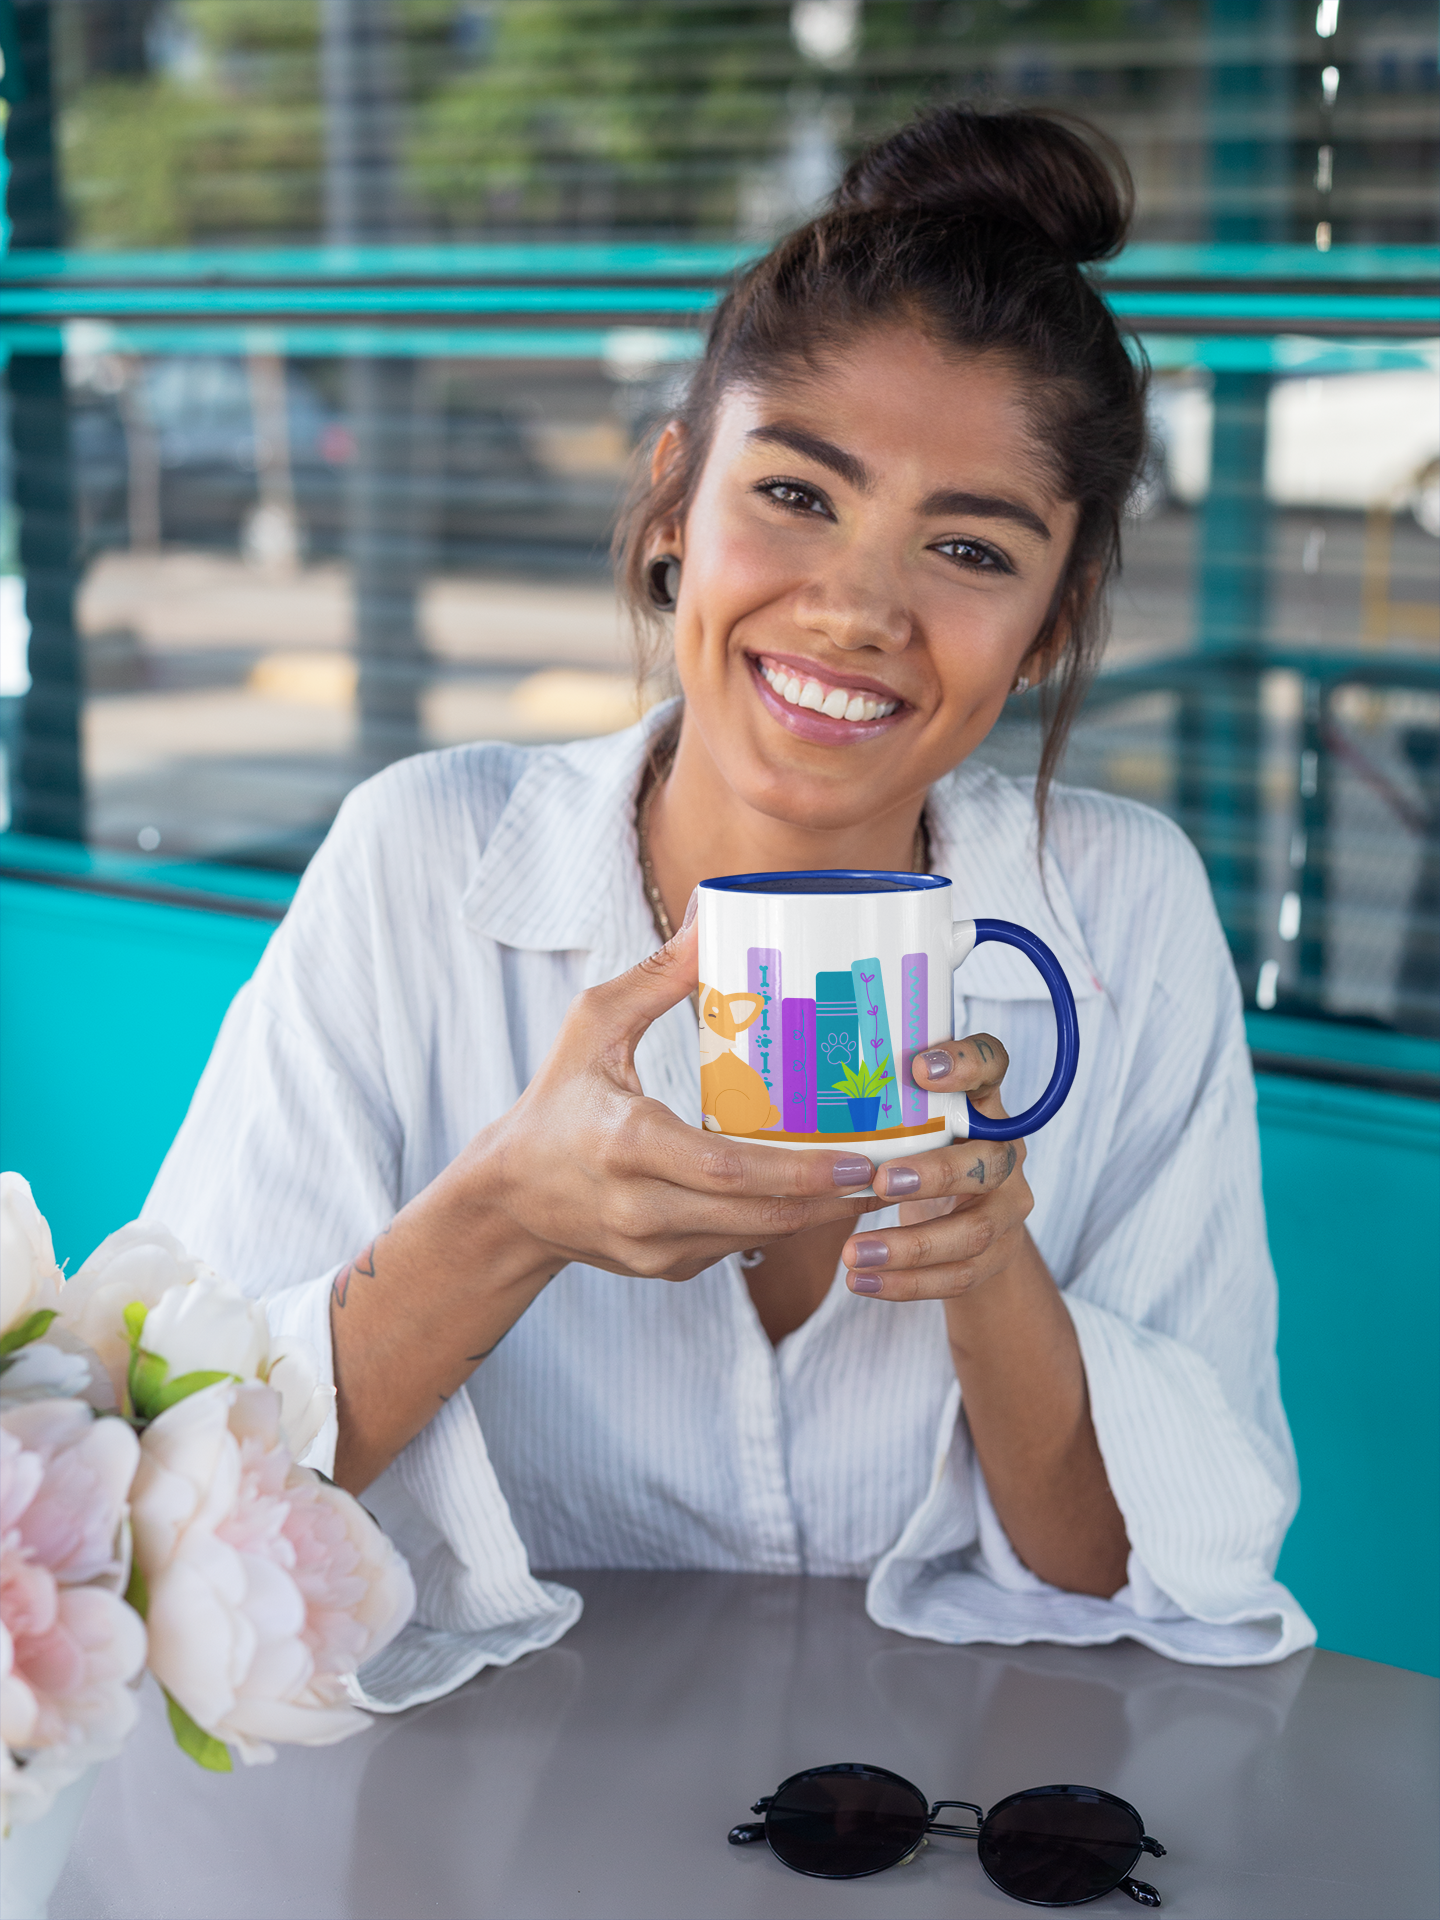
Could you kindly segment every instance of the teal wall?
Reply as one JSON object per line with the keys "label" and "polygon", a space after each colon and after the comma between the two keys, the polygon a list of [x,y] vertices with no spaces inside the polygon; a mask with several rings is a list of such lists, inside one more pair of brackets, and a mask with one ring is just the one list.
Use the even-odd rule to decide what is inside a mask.
{"label": "teal wall", "polygon": [[107,1232],[135,1217],[188,1104],[229,1000],[257,964],[274,924],[210,911],[65,891],[21,881],[0,881],[0,1163],[25,1175],[51,1225],[58,1258],[73,1272]]}
{"label": "teal wall", "polygon": [[1282,1388],[1300,1462],[1303,1500],[1277,1570],[1317,1621],[1322,1646],[1440,1674],[1440,1169],[1440,1105],[1421,1100],[1264,1074],[1258,1080],[1263,1172],[1271,1249],[1280,1284],[1280,1357]]}
{"label": "teal wall", "polygon": [[[1265,1074],[1259,1084],[1265,1186],[1272,1248],[1281,1285],[1281,1377],[1301,1463],[1304,1497],[1279,1570],[1318,1623],[1323,1646],[1433,1673],[1440,1672],[1440,1339],[1440,1107],[1422,1100]],[[71,1272],[104,1234],[136,1214],[204,1063],[226,1005],[262,953],[272,925],[211,910],[71,892],[13,877],[0,882],[0,1162],[27,1175]],[[1268,1020],[1256,1046],[1313,1054],[1335,1048],[1335,1032]],[[197,881],[211,894],[226,891],[283,901],[287,882],[212,870]],[[94,873],[104,859],[76,852],[68,864]]]}

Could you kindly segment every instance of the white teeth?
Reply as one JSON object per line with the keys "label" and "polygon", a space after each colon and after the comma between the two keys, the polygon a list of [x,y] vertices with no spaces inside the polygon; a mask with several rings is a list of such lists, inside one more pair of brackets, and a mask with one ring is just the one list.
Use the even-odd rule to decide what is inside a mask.
{"label": "white teeth", "polygon": [[871,721],[888,716],[899,705],[899,701],[878,702],[871,697],[858,693],[848,693],[840,688],[827,688],[815,679],[800,680],[797,676],[787,674],[785,670],[762,665],[761,671],[768,684],[789,704],[854,723]]}

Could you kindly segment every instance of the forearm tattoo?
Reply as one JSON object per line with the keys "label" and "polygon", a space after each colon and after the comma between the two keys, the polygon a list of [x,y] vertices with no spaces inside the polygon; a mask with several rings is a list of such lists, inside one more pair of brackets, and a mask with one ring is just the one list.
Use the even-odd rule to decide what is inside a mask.
{"label": "forearm tattoo", "polygon": [[340,1270],[332,1284],[332,1298],[336,1307],[342,1310],[345,1308],[352,1280],[356,1278],[375,1278],[375,1256],[379,1240],[387,1236],[391,1229],[387,1225],[356,1257]]}

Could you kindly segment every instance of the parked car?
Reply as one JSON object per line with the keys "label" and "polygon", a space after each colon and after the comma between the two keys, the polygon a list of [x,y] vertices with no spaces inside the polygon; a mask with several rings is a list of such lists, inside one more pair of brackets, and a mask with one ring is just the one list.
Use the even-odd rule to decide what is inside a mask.
{"label": "parked car", "polygon": [[[77,507],[83,545],[89,548],[130,544],[138,514],[148,514],[158,538],[180,544],[233,547],[242,543],[246,524],[259,502],[261,470],[273,455],[259,435],[248,363],[237,356],[159,357],[99,378],[81,379],[71,389],[71,431]],[[344,469],[354,456],[354,440],[337,411],[327,405],[303,371],[291,364],[285,368],[286,450],[298,519],[308,548],[324,551],[338,548],[344,525]],[[153,487],[153,499],[139,503],[131,492]]]}

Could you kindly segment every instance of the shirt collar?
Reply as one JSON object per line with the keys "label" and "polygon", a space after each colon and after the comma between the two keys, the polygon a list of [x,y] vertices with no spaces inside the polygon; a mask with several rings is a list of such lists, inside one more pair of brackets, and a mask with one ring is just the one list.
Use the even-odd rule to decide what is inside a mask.
{"label": "shirt collar", "polygon": [[663,702],[625,733],[535,751],[515,785],[462,898],[460,911],[467,923],[505,945],[523,949],[602,952],[636,956],[654,948],[656,936],[640,876],[634,817],[635,800],[652,738],[674,714],[678,701]]}
{"label": "shirt collar", "polygon": [[[462,916],[477,930],[513,948],[595,954],[590,972],[609,960],[617,971],[653,948],[657,940],[640,876],[634,819],[635,798],[652,739],[678,711],[674,700],[655,708],[624,733],[534,752],[513,789],[461,900]],[[1031,790],[982,766],[967,763],[932,786],[928,804],[934,870],[953,879],[956,917],[987,916],[1014,920],[1039,935],[1057,954],[1078,1001],[1103,991],[1067,887],[1050,850],[1037,861]],[[1027,960],[1016,950],[990,942],[970,956],[960,980],[969,997],[1005,1000],[1045,999],[1047,990]]]}

